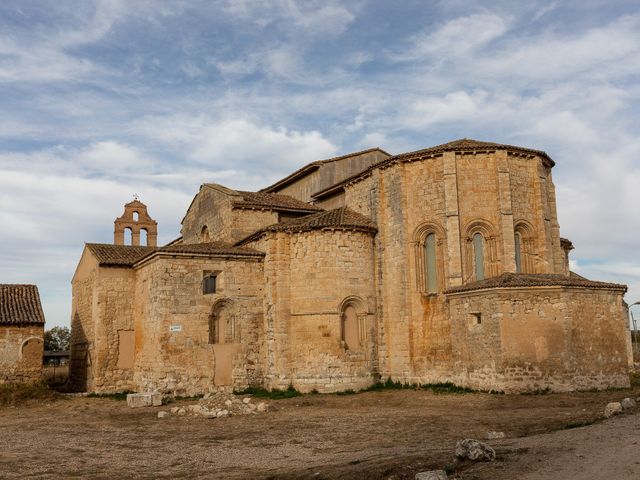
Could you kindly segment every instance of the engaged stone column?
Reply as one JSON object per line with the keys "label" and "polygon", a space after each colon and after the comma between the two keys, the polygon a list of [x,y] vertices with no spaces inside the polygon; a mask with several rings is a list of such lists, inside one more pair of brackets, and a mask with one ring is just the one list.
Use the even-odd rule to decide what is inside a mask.
{"label": "engaged stone column", "polygon": [[[499,201],[500,224],[499,226],[502,239],[502,271],[505,272],[516,272],[515,253],[515,243],[511,193],[510,176],[507,151],[502,150],[496,151]],[[495,272],[499,274],[502,272]]]}
{"label": "engaged stone column", "polygon": [[462,284],[461,242],[460,233],[457,182],[456,156],[455,152],[445,152],[443,155],[444,171],[444,181],[445,203],[448,256],[448,269],[449,275],[447,279],[447,287],[457,286]]}

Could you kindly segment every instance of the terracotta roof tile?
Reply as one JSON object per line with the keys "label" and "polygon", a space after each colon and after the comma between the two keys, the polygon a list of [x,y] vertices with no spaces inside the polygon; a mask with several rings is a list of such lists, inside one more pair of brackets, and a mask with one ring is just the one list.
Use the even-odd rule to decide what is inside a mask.
{"label": "terracotta roof tile", "polygon": [[262,192],[237,191],[242,197],[244,201],[234,202],[234,207],[239,208],[266,208],[281,211],[312,212],[322,211],[322,208],[312,204],[304,202],[290,196],[286,195]]}
{"label": "terracotta roof tile", "polygon": [[158,252],[174,253],[195,254],[228,255],[249,256],[260,257],[264,255],[263,253],[253,249],[244,247],[237,247],[232,244],[221,242],[207,242],[209,243],[186,244],[179,244],[162,247],[157,249]]}
{"label": "terracotta roof tile", "polygon": [[45,324],[45,319],[41,304],[37,285],[4,284],[0,284],[0,325]]}
{"label": "terracotta roof tile", "polygon": [[376,225],[367,217],[344,207],[332,210],[324,211],[286,222],[282,222],[268,226],[258,231],[246,238],[238,242],[236,246],[258,238],[267,232],[297,232],[313,230],[332,230],[336,229],[341,230],[353,230],[374,233],[377,231]]}
{"label": "terracotta roof tile", "polygon": [[622,290],[626,291],[626,285],[594,281],[589,280],[576,274],[569,275],[569,276],[558,274],[535,274],[513,273],[505,273],[499,276],[486,279],[447,289],[444,293],[455,293],[495,288],[520,288],[550,286],[575,287],[581,287],[597,289],[609,289]]}
{"label": "terracotta roof tile", "polygon": [[156,247],[121,245],[106,244],[88,243],[85,245],[96,257],[100,265],[105,266],[130,266],[146,256],[156,250]]}

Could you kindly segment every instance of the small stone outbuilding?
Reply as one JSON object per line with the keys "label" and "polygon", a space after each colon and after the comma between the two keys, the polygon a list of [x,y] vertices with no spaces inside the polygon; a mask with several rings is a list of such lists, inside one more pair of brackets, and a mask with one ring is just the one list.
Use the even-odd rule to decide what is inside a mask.
{"label": "small stone outbuilding", "polygon": [[0,284],[0,383],[38,381],[42,374],[45,317],[41,305],[38,289],[36,285]]}

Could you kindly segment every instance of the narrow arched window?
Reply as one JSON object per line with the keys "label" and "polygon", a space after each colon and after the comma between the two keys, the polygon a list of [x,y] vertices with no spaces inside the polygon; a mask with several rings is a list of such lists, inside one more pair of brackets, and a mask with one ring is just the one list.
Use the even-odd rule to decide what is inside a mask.
{"label": "narrow arched window", "polygon": [[133,220],[134,222],[138,222],[139,220],[139,212],[135,211],[133,213]]}
{"label": "narrow arched window", "polygon": [[202,243],[206,243],[210,242],[210,234],[207,226],[206,225],[202,227],[200,237],[201,237],[201,241]]}
{"label": "narrow arched window", "polygon": [[516,272],[521,274],[522,270],[522,265],[521,236],[519,232],[516,232],[514,237],[515,255]]}
{"label": "narrow arched window", "polygon": [[437,279],[436,256],[436,237],[434,233],[431,233],[426,236],[424,247],[425,252],[425,270],[427,290],[428,293],[437,293]]}
{"label": "narrow arched window", "polygon": [[351,305],[349,305],[342,311],[341,338],[348,350],[358,350],[360,345],[360,336],[357,313],[356,309]]}
{"label": "narrow arched window", "polygon": [[148,246],[148,234],[147,230],[143,228],[143,229],[140,230],[140,245],[144,246]]}
{"label": "narrow arched window", "polygon": [[133,238],[132,229],[130,228],[125,228],[124,233],[124,244],[127,245],[132,245],[133,243]]}
{"label": "narrow arched window", "polygon": [[475,266],[475,274],[476,280],[484,280],[484,239],[481,233],[476,233],[473,237],[474,260]]}

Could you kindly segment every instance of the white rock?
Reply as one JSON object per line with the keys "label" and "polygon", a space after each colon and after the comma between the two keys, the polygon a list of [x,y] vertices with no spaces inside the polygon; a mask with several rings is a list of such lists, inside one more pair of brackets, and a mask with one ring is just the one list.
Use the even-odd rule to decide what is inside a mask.
{"label": "white rock", "polygon": [[208,411],[209,412],[205,412],[201,415],[205,418],[217,418],[217,414],[216,412],[212,412]]}
{"label": "white rock", "polygon": [[494,449],[484,443],[474,439],[466,439],[459,441],[456,445],[455,456],[462,459],[467,459],[473,461],[491,461],[495,460],[496,456]]}
{"label": "white rock", "polygon": [[203,413],[203,408],[199,405],[195,404],[197,405],[189,405],[187,406],[187,410],[191,413],[197,415]]}
{"label": "white rock", "polygon": [[171,411],[172,414],[176,414],[178,411],[180,407],[174,406],[176,407],[172,407],[170,411]]}
{"label": "white rock", "polygon": [[183,408],[179,408],[178,413],[177,411],[178,415],[182,416],[186,415],[186,410]]}
{"label": "white rock", "polygon": [[605,418],[609,418],[612,416],[622,413],[622,406],[620,402],[611,402],[606,405],[604,412],[604,416]]}
{"label": "white rock", "polygon": [[229,411],[227,410],[222,410],[217,413],[217,417],[227,417],[229,415]]}
{"label": "white rock", "polygon": [[447,480],[448,476],[444,470],[434,470],[432,471],[419,472],[414,476],[415,480]]}
{"label": "white rock", "polygon": [[151,395],[152,405],[155,406],[161,406],[162,404],[163,397],[162,393],[158,392],[152,392]]}
{"label": "white rock", "polygon": [[209,400],[207,399],[211,398],[211,394],[210,393],[206,393],[203,397],[204,400]]}
{"label": "white rock", "polygon": [[247,397],[246,397],[241,401],[245,404],[249,404],[251,402],[251,398]]}
{"label": "white rock", "polygon": [[267,407],[266,403],[264,402],[260,402],[257,406],[256,408],[258,412],[265,412]]}
{"label": "white rock", "polygon": [[127,394],[127,405],[131,408],[137,408],[151,406],[153,405],[152,393],[134,393],[132,394]]}
{"label": "white rock", "polygon": [[166,411],[160,411],[157,413],[157,417],[160,418],[165,418],[170,416],[170,413]]}
{"label": "white rock", "polygon": [[254,404],[248,404],[248,407],[250,411],[256,410],[257,406]]}
{"label": "white rock", "polygon": [[623,410],[628,410],[632,409],[636,407],[636,401],[631,398],[624,398],[620,403]]}
{"label": "white rock", "polygon": [[503,432],[494,431],[490,431],[486,433],[485,438],[489,440],[496,439],[501,439],[506,437],[505,433]]}
{"label": "white rock", "polygon": [[234,403],[230,400],[227,400],[224,402],[227,407],[231,406]]}

